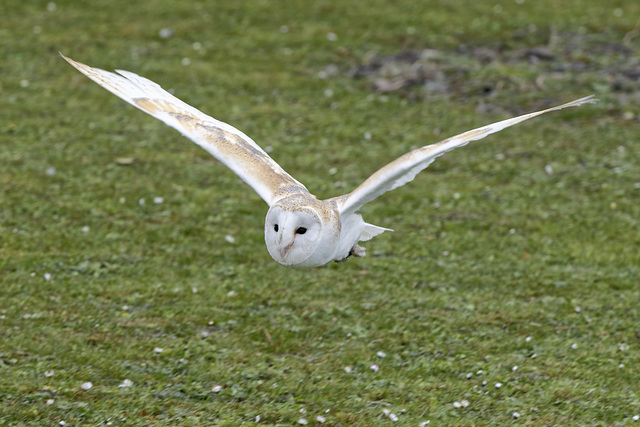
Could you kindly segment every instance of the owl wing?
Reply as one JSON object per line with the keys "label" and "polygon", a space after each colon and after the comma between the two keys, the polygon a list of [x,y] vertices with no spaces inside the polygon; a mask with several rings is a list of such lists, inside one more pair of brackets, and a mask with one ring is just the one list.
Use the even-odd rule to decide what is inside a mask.
{"label": "owl wing", "polygon": [[101,86],[129,103],[174,128],[200,146],[233,171],[245,182],[254,189],[269,206],[286,194],[299,191],[308,192],[305,187],[286,172],[273,160],[249,137],[235,128],[205,114],[175,97],[150,80],[127,71],[116,70],[118,74],[91,67],[75,61],[61,54],[62,57],[74,67]]}
{"label": "owl wing", "polygon": [[449,151],[467,144],[472,141],[481,139],[489,135],[521,122],[548,112],[589,103],[596,102],[592,95],[555,107],[505,120],[472,130],[466,132],[437,143],[419,148],[405,154],[377,171],[366,180],[352,192],[339,198],[339,209],[341,215],[348,215],[356,212],[365,204],[375,199],[384,193],[399,187],[413,180],[417,174],[426,168],[438,157]]}

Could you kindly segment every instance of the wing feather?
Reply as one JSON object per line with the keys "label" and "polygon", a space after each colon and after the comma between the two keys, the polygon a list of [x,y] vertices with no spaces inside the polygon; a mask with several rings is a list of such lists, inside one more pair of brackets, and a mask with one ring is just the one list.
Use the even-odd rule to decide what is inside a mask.
{"label": "wing feather", "polygon": [[62,57],[74,67],[101,86],[127,102],[174,128],[203,148],[233,171],[245,182],[254,189],[263,200],[270,206],[286,194],[293,192],[309,193],[307,189],[285,171],[260,148],[252,139],[232,126],[208,116],[195,108],[183,102],[163,89],[156,83],[128,71],[116,70],[118,74],[91,67],[73,60],[61,54]]}
{"label": "wing feather", "polygon": [[565,104],[540,111],[527,114],[498,122],[463,133],[432,145],[422,147],[405,154],[377,171],[366,180],[352,192],[339,198],[340,204],[339,208],[341,215],[348,215],[356,212],[365,204],[385,193],[401,186],[413,180],[417,174],[426,168],[438,157],[449,151],[467,144],[472,141],[481,139],[489,135],[534,117],[553,111],[596,101],[592,95]]}

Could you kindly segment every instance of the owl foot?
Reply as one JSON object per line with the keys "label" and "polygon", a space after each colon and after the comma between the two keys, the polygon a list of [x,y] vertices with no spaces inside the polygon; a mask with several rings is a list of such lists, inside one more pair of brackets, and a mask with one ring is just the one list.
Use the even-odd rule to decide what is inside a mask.
{"label": "owl foot", "polygon": [[335,260],[335,262],[340,263],[346,262],[352,255],[358,257],[364,257],[366,254],[366,250],[364,247],[360,246],[357,244],[355,244],[350,251],[348,255],[344,258],[339,260]]}
{"label": "owl foot", "polygon": [[357,257],[362,257],[366,256],[366,250],[364,247],[360,246],[357,244],[355,244],[352,248],[349,254]]}

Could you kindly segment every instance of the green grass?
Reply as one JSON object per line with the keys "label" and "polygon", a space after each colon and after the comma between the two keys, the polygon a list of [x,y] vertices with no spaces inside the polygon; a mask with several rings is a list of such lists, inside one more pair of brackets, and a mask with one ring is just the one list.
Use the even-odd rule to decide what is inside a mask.
{"label": "green grass", "polygon": [[[398,425],[628,425],[640,411],[638,368],[640,361],[640,156],[638,152],[638,82],[622,74],[640,51],[637,19],[640,3],[580,1],[412,2],[305,1],[173,2],[74,1],[51,3],[28,0],[1,4],[0,51],[0,425],[254,425],[293,425],[303,418],[312,426],[323,416],[327,425],[392,425],[385,409],[398,416]],[[368,222],[396,229],[367,243],[368,257],[310,270],[288,270],[270,259],[263,242],[264,203],[228,170],[176,132],[127,105],[76,72],[57,55],[58,51],[96,67],[128,69],[153,79],[190,104],[245,131],[322,199],[350,191],[373,171],[409,149],[522,112],[596,93],[602,102],[534,120],[443,156],[413,182],[368,205],[362,212]],[[372,56],[426,48],[442,50],[447,76],[456,76],[456,91],[430,98],[417,87],[382,95],[371,91],[369,79],[352,79],[349,72]],[[509,53],[554,42],[558,53],[575,38],[586,41],[548,63],[513,62]],[[477,48],[494,49],[503,59],[483,65],[463,55]],[[158,36],[163,28],[174,29],[169,39]],[[337,73],[317,78],[331,64]],[[132,165],[119,165],[119,158],[134,158]],[[558,72],[565,65],[586,67]],[[483,93],[486,85],[502,89]]]}

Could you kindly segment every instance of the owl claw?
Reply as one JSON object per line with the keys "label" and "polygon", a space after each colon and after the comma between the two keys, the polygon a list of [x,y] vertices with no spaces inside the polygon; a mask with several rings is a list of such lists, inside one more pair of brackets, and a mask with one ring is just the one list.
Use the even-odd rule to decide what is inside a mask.
{"label": "owl claw", "polygon": [[355,244],[352,248],[349,254],[357,257],[362,257],[366,256],[366,250],[364,247],[360,246],[357,244]]}
{"label": "owl claw", "polygon": [[343,263],[347,261],[352,255],[358,257],[364,257],[366,254],[366,250],[364,247],[360,246],[357,244],[355,244],[350,251],[348,255],[344,258],[339,260],[335,260],[335,262],[339,263]]}

